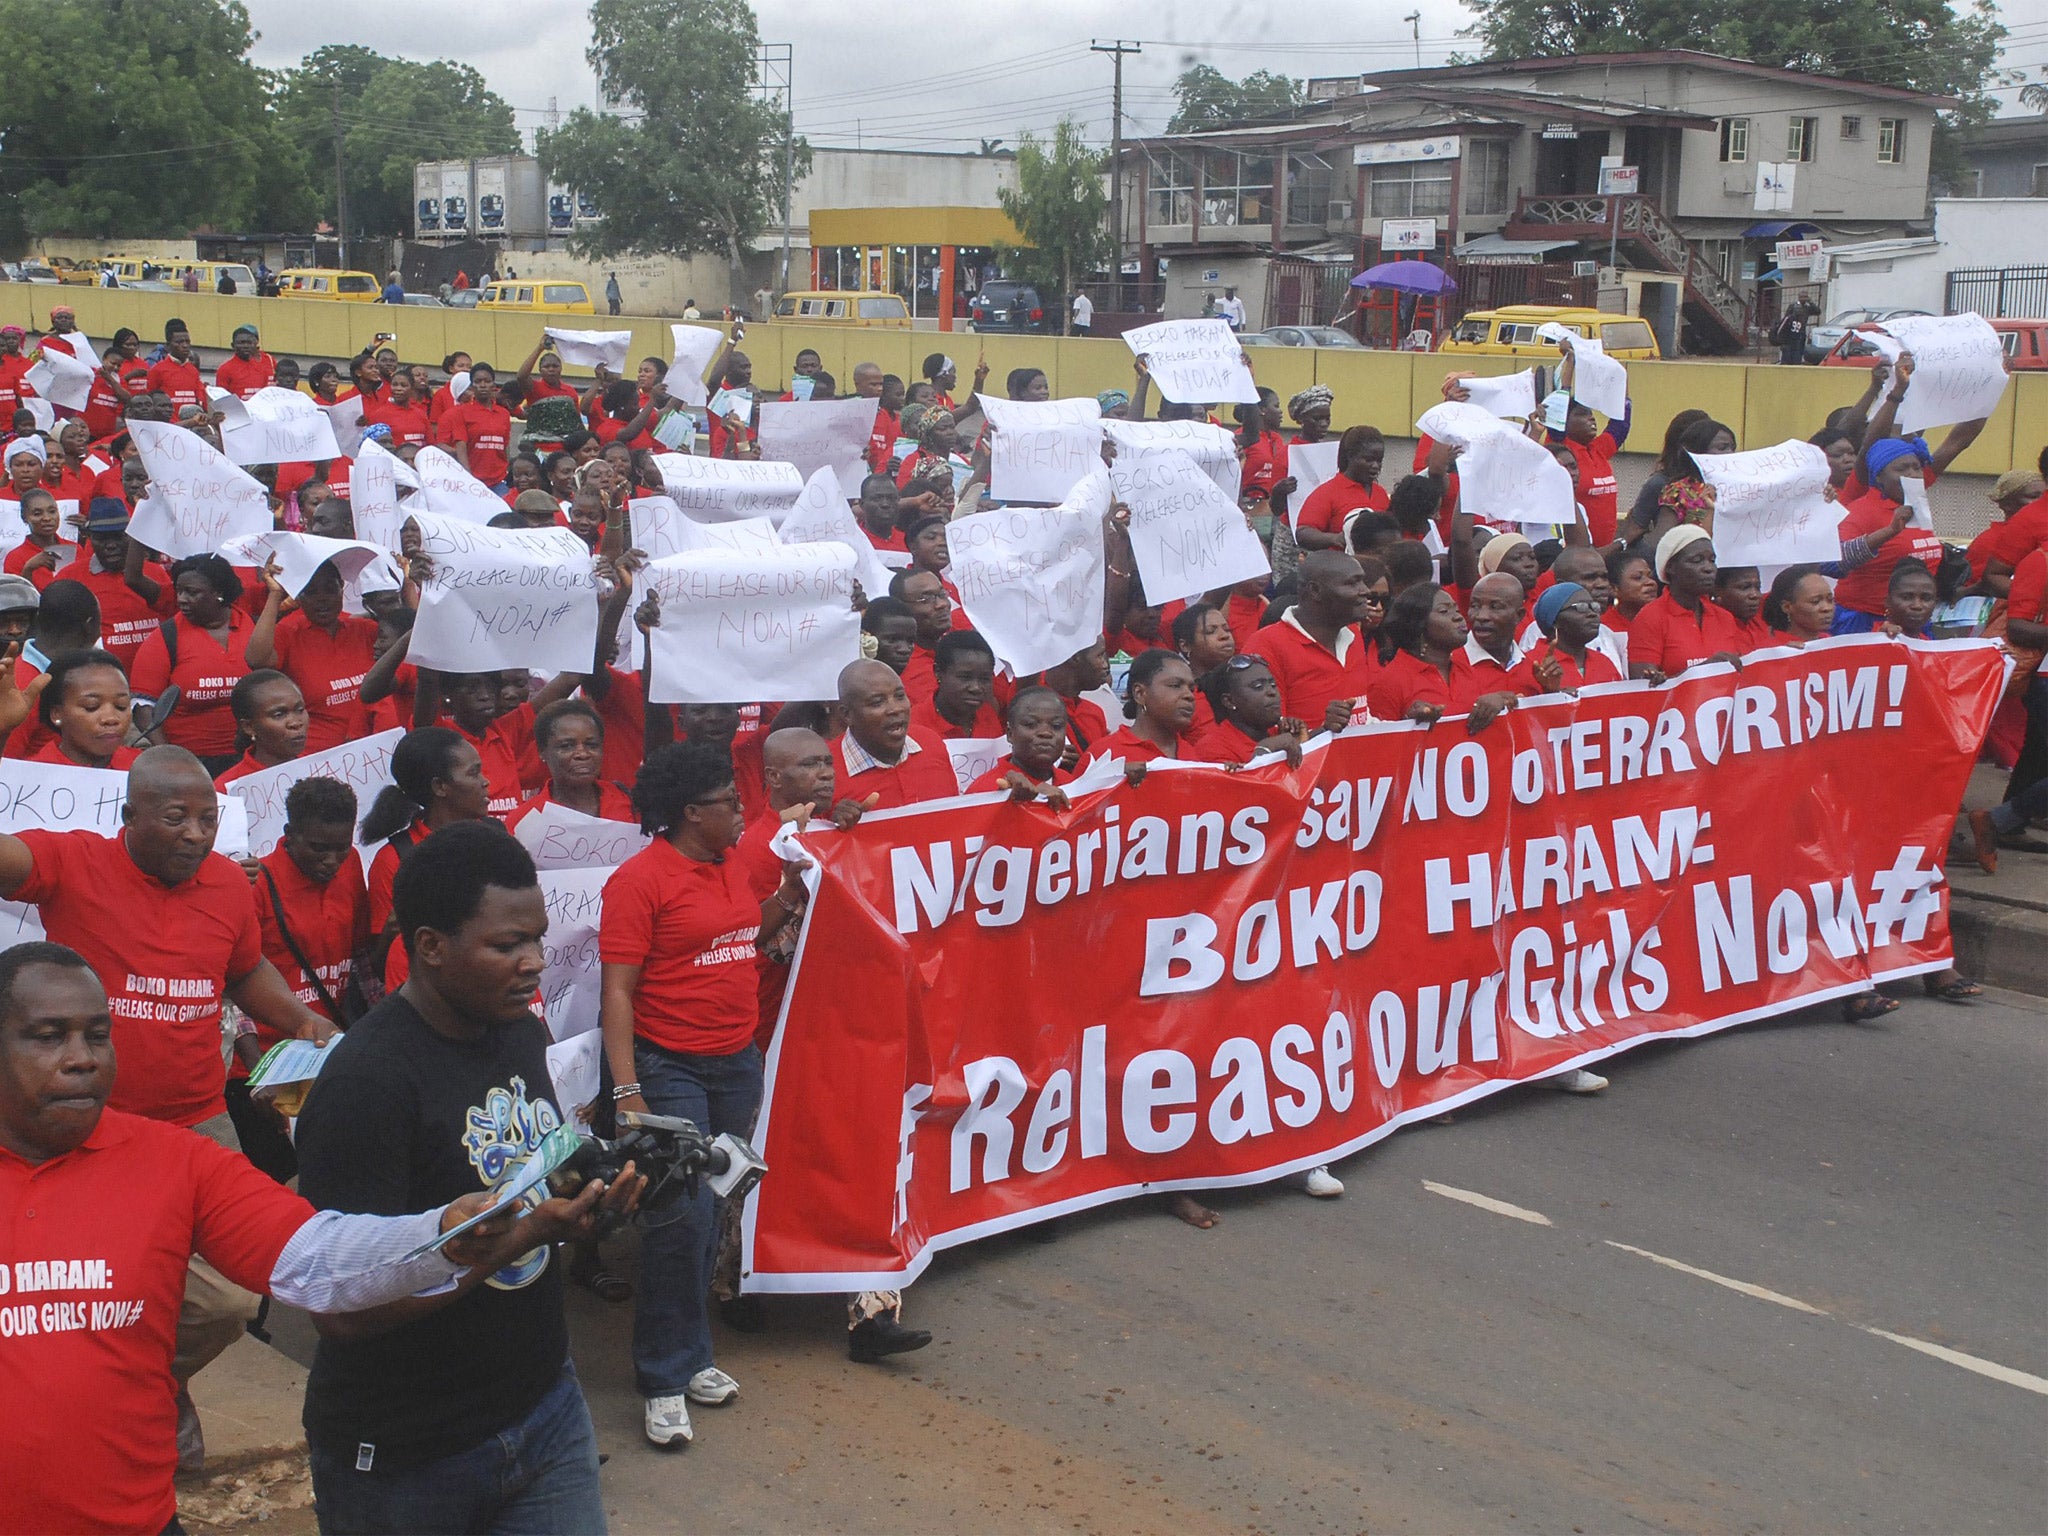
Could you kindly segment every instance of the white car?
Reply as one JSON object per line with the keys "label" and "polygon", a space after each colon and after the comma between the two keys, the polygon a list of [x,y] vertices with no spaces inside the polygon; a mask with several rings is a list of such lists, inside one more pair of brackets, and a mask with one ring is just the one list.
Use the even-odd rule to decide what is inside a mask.
{"label": "white car", "polygon": [[1806,362],[1816,363],[1830,352],[1846,333],[1863,324],[1884,322],[1892,319],[1923,316],[1928,312],[1912,308],[1890,307],[1886,308],[1861,308],[1844,311],[1822,323],[1810,326],[1805,343]]}

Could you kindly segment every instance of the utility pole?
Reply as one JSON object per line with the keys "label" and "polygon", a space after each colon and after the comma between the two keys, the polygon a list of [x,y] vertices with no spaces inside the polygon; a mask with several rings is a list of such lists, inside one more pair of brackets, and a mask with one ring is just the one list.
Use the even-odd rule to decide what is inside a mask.
{"label": "utility pole", "polygon": [[1091,52],[1110,55],[1113,60],[1113,103],[1111,193],[1111,227],[1119,308],[1122,308],[1122,253],[1124,238],[1122,149],[1122,77],[1124,55],[1142,53],[1142,43],[1135,41],[1127,41],[1119,38],[1108,45],[1091,39]]}
{"label": "utility pole", "polygon": [[793,89],[793,44],[764,42],[757,53],[755,90],[763,103],[780,108],[785,120],[783,164],[784,180],[781,215],[782,229],[778,290],[784,293],[789,290],[793,207],[794,154]]}
{"label": "utility pole", "polygon": [[1415,63],[1418,70],[1422,67],[1419,39],[1419,26],[1420,14],[1418,10],[1405,16],[1401,19],[1410,23],[1415,53]]}
{"label": "utility pole", "polygon": [[338,79],[333,81],[331,101],[335,167],[336,208],[337,212],[336,225],[338,252],[338,265],[342,270],[348,267],[347,225],[348,219],[345,186],[345,168],[340,103],[340,86]]}

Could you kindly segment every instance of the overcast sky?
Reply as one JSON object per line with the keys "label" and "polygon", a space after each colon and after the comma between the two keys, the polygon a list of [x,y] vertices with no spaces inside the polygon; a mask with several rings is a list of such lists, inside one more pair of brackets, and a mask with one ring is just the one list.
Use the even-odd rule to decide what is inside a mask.
{"label": "overcast sky", "polygon": [[[818,0],[755,0],[763,41],[793,43],[797,128],[815,144],[943,150],[973,149],[983,136],[1013,143],[1021,130],[1045,131],[1070,114],[1098,141],[1110,136],[1111,59],[1088,52],[1090,41],[1112,42],[1122,30],[1145,48],[1125,66],[1126,132],[1158,132],[1172,111],[1171,81],[1187,64],[1201,60],[1236,78],[1260,68],[1306,77],[1413,66],[1418,46],[1396,0],[1343,8],[1269,0],[982,0],[970,6],[920,7]],[[245,0],[259,35],[254,58],[264,67],[287,67],[324,43],[359,43],[393,56],[471,63],[515,109],[523,132],[546,125],[551,98],[562,112],[595,104],[595,80],[583,57],[588,41],[587,10],[572,0],[474,0],[458,8],[419,5],[412,0],[362,0],[346,6],[306,5],[303,0]],[[2010,0],[2001,10],[2008,29],[2007,64],[2038,80],[2048,59],[2048,0]],[[1452,0],[1409,0],[1419,14],[1420,60],[1432,65],[1473,44],[1456,36],[1471,16]],[[2016,112],[2016,87],[1998,98]]]}

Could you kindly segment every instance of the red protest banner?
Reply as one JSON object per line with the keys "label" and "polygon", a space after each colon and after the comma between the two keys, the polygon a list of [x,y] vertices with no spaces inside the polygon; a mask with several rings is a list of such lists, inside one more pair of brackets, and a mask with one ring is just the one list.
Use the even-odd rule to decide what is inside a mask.
{"label": "red protest banner", "polygon": [[850,833],[807,836],[822,868],[777,1039],[758,1141],[771,1169],[745,1216],[744,1288],[755,1292],[857,1289],[913,1277],[939,1248],[1141,1191],[1253,1183],[1338,1158],[1413,1119],[1658,1038],[1702,1034],[1945,965],[1950,955],[1942,861],[1965,782],[2007,671],[1995,646],[1854,638],[1763,655],[1656,689],[1621,684],[1515,710],[1475,736],[1460,721],[1368,727],[1307,754],[1300,770],[1155,764],[1142,783],[1086,795],[1064,813],[984,795],[870,818]]}

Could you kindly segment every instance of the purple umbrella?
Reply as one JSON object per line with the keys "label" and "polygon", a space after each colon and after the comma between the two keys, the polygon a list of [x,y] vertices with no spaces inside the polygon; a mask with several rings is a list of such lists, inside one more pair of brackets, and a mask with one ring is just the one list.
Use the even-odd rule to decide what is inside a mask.
{"label": "purple umbrella", "polygon": [[1414,294],[1431,295],[1456,290],[1458,285],[1446,271],[1430,262],[1419,260],[1397,260],[1372,267],[1351,279],[1350,287],[1384,289]]}

